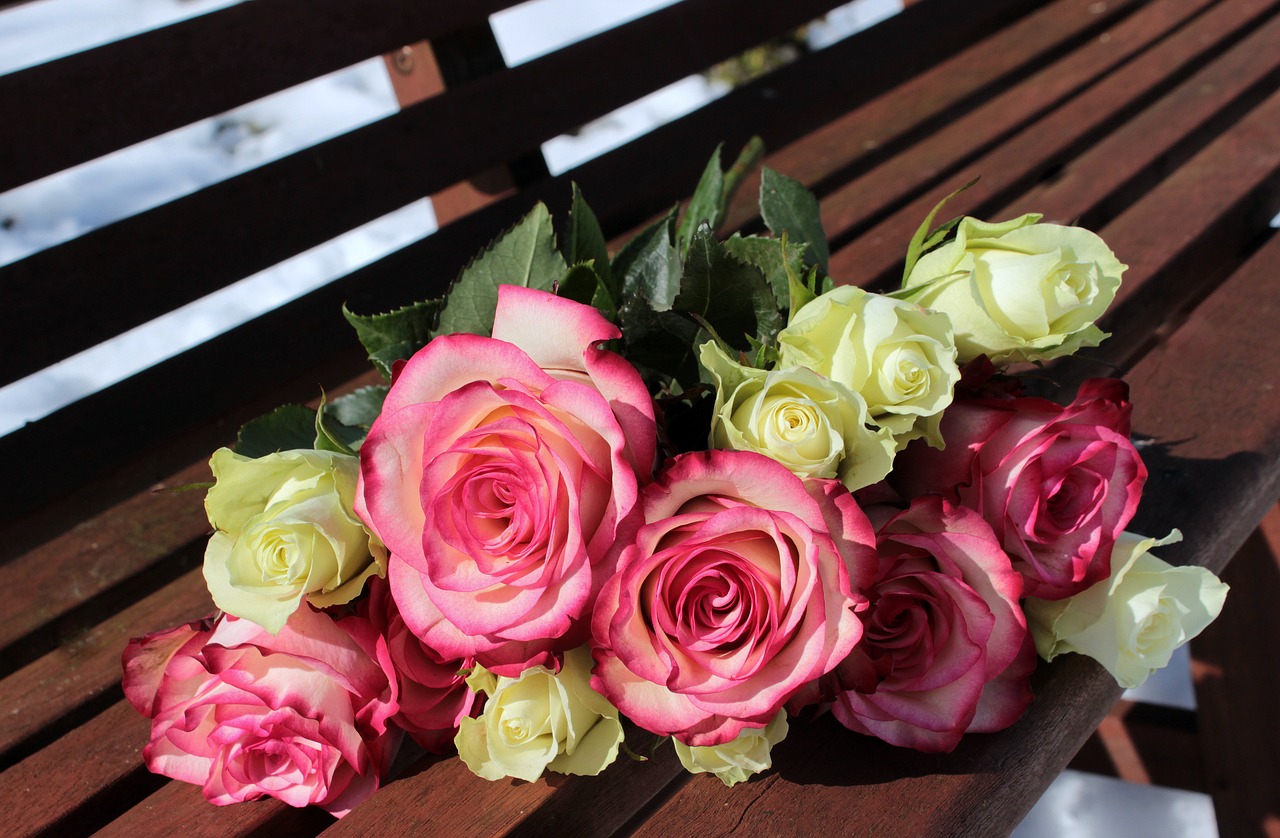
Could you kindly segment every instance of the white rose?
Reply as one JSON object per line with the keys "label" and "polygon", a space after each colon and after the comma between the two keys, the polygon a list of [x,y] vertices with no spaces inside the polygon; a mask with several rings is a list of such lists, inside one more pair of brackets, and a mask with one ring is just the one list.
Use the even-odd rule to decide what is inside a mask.
{"label": "white rose", "polygon": [[788,730],[787,714],[783,709],[763,728],[744,728],[733,740],[714,746],[689,746],[677,739],[673,740],[676,752],[681,763],[690,773],[712,773],[728,787],[747,780],[755,774],[771,768],[771,749],[786,737]]}
{"label": "white rose", "polygon": [[866,402],[873,422],[891,431],[900,448],[912,439],[923,435],[936,447],[942,447],[937,425],[943,411],[952,401],[954,385],[960,380],[951,325],[947,317],[918,305],[843,285],[812,300],[793,313],[790,324],[778,334],[782,366],[804,366],[857,392]]}
{"label": "white rose", "polygon": [[354,514],[353,504],[359,466],[357,457],[325,451],[307,450],[284,451],[253,459],[224,448],[215,452],[210,463],[216,483],[207,494],[205,505],[210,522],[216,529],[205,551],[203,573],[216,606],[228,613],[251,621],[277,634],[305,596],[317,608],[347,603],[359,594],[370,574],[385,574],[386,553]]}
{"label": "white rose", "polygon": [[1208,570],[1197,566],[1174,567],[1148,552],[1153,548],[1182,540],[1176,529],[1168,537],[1158,540],[1124,532],[1113,547],[1110,577],[1071,597],[1054,601],[1028,598],[1024,605],[1038,653],[1048,661],[1065,652],[1082,653],[1100,662],[1124,688],[1136,688],[1153,672],[1167,665],[1174,650],[1202,632],[1219,614],[1229,587]]}
{"label": "white rose", "polygon": [[776,459],[799,477],[839,478],[851,491],[878,482],[890,471],[896,446],[889,430],[870,427],[867,405],[859,394],[806,368],[790,367],[769,371],[745,367],[732,360],[713,341],[701,345],[700,361],[712,376],[716,389],[716,402],[711,423],[710,446],[715,448],[754,451]]}
{"label": "white rose", "polygon": [[592,658],[585,646],[566,652],[559,674],[543,666],[530,667],[514,678],[497,676],[477,666],[467,680],[473,690],[488,694],[481,716],[462,719],[455,741],[460,757],[476,775],[493,781],[508,776],[532,782],[546,769],[565,774],[596,775],[615,760],[624,735],[616,707],[589,687]]}
{"label": "white rose", "polygon": [[950,316],[962,363],[985,353],[995,362],[1042,360],[1070,354],[1083,346],[1096,346],[1107,336],[1094,325],[1113,300],[1127,266],[1119,262],[1101,238],[1084,228],[1036,223],[1041,216],[1032,213],[1003,223],[989,223],[966,217],[957,226],[954,239],[919,258],[903,288],[924,288],[910,299]]}

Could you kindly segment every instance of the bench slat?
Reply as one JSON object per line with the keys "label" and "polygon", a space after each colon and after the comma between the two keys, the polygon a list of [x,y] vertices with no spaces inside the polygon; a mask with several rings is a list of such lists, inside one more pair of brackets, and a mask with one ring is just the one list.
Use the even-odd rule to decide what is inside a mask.
{"label": "bench slat", "polygon": [[[1278,7],[1274,2],[1236,3],[1216,7],[1208,2],[1149,4],[1108,31],[1108,37],[1089,43],[876,170],[828,196],[822,207],[829,238],[852,242],[832,255],[834,275],[857,277],[859,283],[882,284],[899,280],[904,243],[941,196],[976,177],[982,178],[942,212],[947,219],[963,211],[979,216],[988,215],[1106,134],[1213,55],[1239,31],[1244,31]],[[1114,167],[1123,170],[1127,179],[1139,171],[1139,159],[1126,151],[1113,153]],[[902,207],[887,217],[876,217],[877,208],[892,195]],[[1074,219],[1050,204],[1035,204],[1035,211]],[[1255,58],[1263,62],[1273,51]],[[1094,217],[1095,226],[1107,220]]]}
{"label": "bench slat", "polygon": [[[537,149],[540,143],[756,44],[769,33],[804,24],[829,9],[836,0],[803,0],[782,5],[764,0],[688,0],[514,69],[481,78],[420,103],[390,117],[30,257],[0,271],[0,293],[13,301],[0,310],[0,356],[6,357],[0,384],[15,380],[450,185],[460,179]],[[627,55],[627,72],[623,77],[581,72],[583,66],[603,66]],[[114,305],[123,287],[131,288],[131,306]],[[468,125],[468,142],[456,143],[457,125]],[[735,26],[716,25],[732,16]]]}
{"label": "bench slat", "polygon": [[[248,2],[18,72],[0,76],[0,110],[9,126],[28,126],[26,131],[7,130],[0,135],[0,193],[31,181],[411,43],[486,22],[489,14],[514,4],[515,0],[470,0],[466,3],[371,0],[355,5],[337,0],[275,0],[269,3]],[[38,134],[40,143],[32,143],[30,131]]]}
{"label": "bench slat", "polygon": [[[163,439],[191,428],[201,414],[223,415],[269,388],[278,390],[317,363],[317,352],[339,354],[333,368],[347,371],[337,378],[307,373],[307,387],[334,387],[363,367],[337,309],[345,301],[356,311],[379,311],[443,291],[453,271],[539,199],[563,209],[571,180],[579,182],[609,233],[618,233],[685,194],[705,163],[706,150],[722,139],[732,148],[759,131],[773,147],[781,147],[846,108],[874,97],[906,77],[952,55],[1036,5],[1026,0],[993,0],[983,5],[983,15],[963,14],[964,0],[933,0],[912,7],[876,27],[783,69],[604,157],[527,189],[345,278],[233,331],[0,439],[0,451],[15,473],[28,475],[25,485],[0,487],[0,521],[8,520],[124,460],[128,453],[85,437],[80,429],[95,425],[103,437]],[[200,380],[201,392],[174,390],[167,381]],[[265,369],[257,360],[264,347],[271,347],[271,369]],[[423,275],[422,265],[447,266],[448,274]],[[935,50],[919,51],[923,28]],[[830,79],[830,85],[814,86],[813,77]],[[138,414],[136,404],[149,404],[145,414]],[[150,397],[164,391],[163,401]]]}

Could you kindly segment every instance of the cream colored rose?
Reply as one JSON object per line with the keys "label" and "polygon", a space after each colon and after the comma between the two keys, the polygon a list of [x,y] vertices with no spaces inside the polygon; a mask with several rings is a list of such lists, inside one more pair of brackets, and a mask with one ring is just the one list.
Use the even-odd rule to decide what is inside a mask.
{"label": "cream colored rose", "polygon": [[467,680],[473,690],[488,694],[481,716],[462,719],[455,741],[460,757],[475,774],[490,781],[510,777],[534,782],[545,769],[565,774],[596,775],[615,760],[624,735],[616,707],[590,688],[592,657],[586,646],[566,652],[559,674],[541,665],[528,668],[515,678],[495,676],[478,665]]}
{"label": "cream colored rose", "polygon": [[1055,601],[1027,598],[1024,606],[1039,655],[1048,660],[1068,651],[1088,655],[1103,665],[1123,688],[1136,688],[1153,672],[1167,665],[1174,650],[1200,633],[1220,613],[1228,588],[1209,571],[1197,566],[1174,567],[1148,552],[1153,548],[1182,540],[1176,529],[1169,537],[1158,540],[1126,532],[1117,539],[1112,553],[1110,577],[1071,597]]}
{"label": "cream colored rose", "polygon": [[313,450],[284,451],[252,460],[225,448],[216,451],[210,463],[216,483],[209,491],[204,505],[215,530],[205,552],[204,575],[215,604],[226,613],[252,621],[277,634],[304,597],[319,608],[348,602],[360,593],[368,576],[385,573],[386,553],[353,513],[353,502],[359,465],[356,456]]}
{"label": "cream colored rose", "polygon": [[682,765],[691,773],[711,773],[720,779],[725,785],[730,787],[770,768],[771,764],[771,749],[786,737],[788,730],[787,713],[782,709],[764,728],[744,728],[734,739],[717,746],[689,746],[677,739],[673,739],[676,752]]}
{"label": "cream colored rose", "polygon": [[700,347],[700,362],[711,373],[717,392],[709,442],[712,448],[754,451],[776,459],[799,477],[838,478],[853,490],[875,483],[889,474],[896,446],[890,431],[867,426],[870,420],[865,400],[850,389],[801,366],[768,371],[741,366],[710,341]]}
{"label": "cream colored rose", "polygon": [[996,362],[1043,360],[1070,354],[1084,346],[1096,346],[1107,336],[1094,325],[1113,300],[1127,266],[1119,262],[1101,238],[1084,228],[1036,223],[1041,216],[1032,213],[1003,223],[989,223],[966,217],[957,225],[955,239],[921,257],[904,284],[904,288],[926,287],[911,299],[950,316],[962,363],[984,353]]}
{"label": "cream colored rose", "polygon": [[913,304],[849,286],[840,286],[820,296],[795,311],[788,326],[778,334],[782,366],[804,366],[855,391],[866,401],[872,421],[893,433],[899,448],[915,437],[924,436],[937,447],[942,447],[937,425],[943,410],[950,404],[959,374],[951,327],[948,317]]}

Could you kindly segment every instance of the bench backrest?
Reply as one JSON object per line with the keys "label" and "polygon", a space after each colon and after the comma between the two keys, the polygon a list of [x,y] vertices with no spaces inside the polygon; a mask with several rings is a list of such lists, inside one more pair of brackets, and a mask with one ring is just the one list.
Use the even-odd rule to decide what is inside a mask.
{"label": "bench backrest", "polygon": [[[511,69],[503,67],[487,19],[511,1],[359,3],[273,1],[238,5],[0,78],[0,192],[407,44],[429,41],[448,89],[396,114],[0,268],[0,386],[16,380],[428,195],[496,168],[508,172],[518,191],[425,240],[0,439],[0,458],[13,478],[3,490],[0,515],[14,517],[216,417],[234,423],[261,394],[307,400],[364,368],[338,306],[371,313],[441,292],[472,253],[541,198],[557,210],[567,205],[570,179],[579,183],[610,235],[618,234],[687,195],[715,144],[734,150],[755,133],[776,149],[976,40],[1038,4],[1021,0],[972,3],[930,0],[828,49],[810,55],[672,124],[558,177],[547,175],[539,144],[820,16],[837,4],[831,0],[686,0]],[[125,490],[136,491],[154,478],[141,473]],[[184,446],[174,463],[200,448]]]}

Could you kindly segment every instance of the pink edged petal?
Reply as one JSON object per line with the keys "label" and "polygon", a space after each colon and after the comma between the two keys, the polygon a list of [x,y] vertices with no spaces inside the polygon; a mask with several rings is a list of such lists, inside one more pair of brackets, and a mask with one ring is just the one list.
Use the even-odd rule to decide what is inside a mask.
{"label": "pink edged petal", "polygon": [[131,639],[122,655],[123,689],[126,697],[139,713],[150,719],[163,709],[158,700],[162,681],[171,660],[176,656],[190,657],[203,646],[212,628],[212,618],[206,618]]}
{"label": "pink edged petal", "polygon": [[454,334],[436,337],[408,361],[388,393],[382,411],[383,415],[416,405],[438,401],[461,386],[478,381],[495,382],[504,378],[519,380],[541,389],[553,380],[524,351],[508,342],[471,334]]}
{"label": "pink edged petal", "polygon": [[966,732],[995,732],[1007,728],[1020,718],[1033,699],[1030,683],[1030,677],[1035,668],[1037,659],[1032,635],[1028,632],[1014,659],[1004,671],[987,683],[979,700],[974,717]]}
{"label": "pink edged petal", "polygon": [[393,413],[385,410],[375,422],[360,452],[361,465],[358,477],[354,511],[392,552],[425,567],[420,536],[426,519],[417,490],[423,466],[423,437],[435,410],[430,405],[415,405]]}
{"label": "pink edged petal", "polygon": [[496,339],[506,341],[520,347],[540,368],[584,372],[583,354],[589,346],[621,337],[621,331],[607,320],[594,308],[539,290],[513,285],[501,285],[499,289],[492,336]]}

